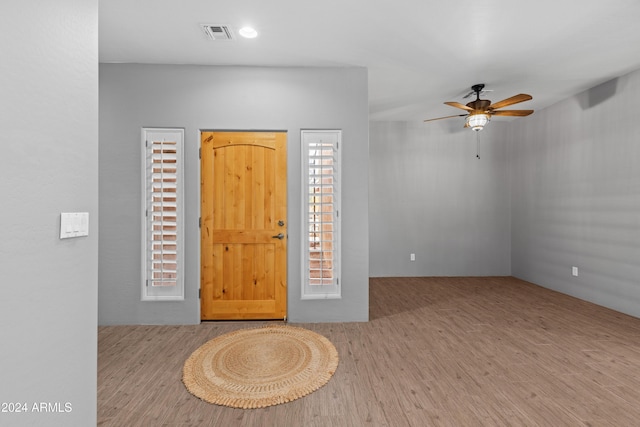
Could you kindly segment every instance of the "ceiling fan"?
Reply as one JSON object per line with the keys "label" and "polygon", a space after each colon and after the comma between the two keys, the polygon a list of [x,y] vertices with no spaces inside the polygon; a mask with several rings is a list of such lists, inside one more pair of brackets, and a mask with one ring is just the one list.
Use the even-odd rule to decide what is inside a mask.
{"label": "ceiling fan", "polygon": [[518,103],[531,100],[533,96],[526,94],[519,94],[492,104],[490,100],[484,100],[480,99],[480,93],[484,90],[485,84],[476,84],[471,87],[472,91],[476,94],[476,100],[470,102],[465,105],[458,102],[445,102],[447,105],[467,111],[467,114],[462,114],[424,120],[425,122],[456,117],[466,117],[465,123],[465,127],[469,127],[473,130],[478,131],[483,129],[492,116],[515,116],[519,117],[531,115],[535,110],[498,110],[501,108]]}

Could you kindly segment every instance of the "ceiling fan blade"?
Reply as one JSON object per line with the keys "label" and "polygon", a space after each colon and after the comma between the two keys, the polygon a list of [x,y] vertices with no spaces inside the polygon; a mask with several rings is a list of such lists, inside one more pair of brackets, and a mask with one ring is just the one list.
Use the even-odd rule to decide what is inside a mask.
{"label": "ceiling fan blade", "polygon": [[519,94],[503,100],[495,103],[489,106],[489,109],[495,110],[501,108],[518,103],[530,100],[532,99],[532,96],[527,94]]}
{"label": "ceiling fan blade", "polygon": [[438,120],[451,118],[456,117],[460,117],[467,116],[467,114],[461,114],[459,115],[455,115],[442,117],[431,119],[424,120],[424,122],[428,122]]}
{"label": "ceiling fan blade", "polygon": [[453,107],[469,111],[473,111],[473,108],[467,106],[457,102],[445,102],[445,104]]}
{"label": "ceiling fan blade", "polygon": [[535,111],[533,110],[503,110],[499,111],[492,111],[490,114],[493,116],[515,116],[520,117],[527,116],[533,113]]}

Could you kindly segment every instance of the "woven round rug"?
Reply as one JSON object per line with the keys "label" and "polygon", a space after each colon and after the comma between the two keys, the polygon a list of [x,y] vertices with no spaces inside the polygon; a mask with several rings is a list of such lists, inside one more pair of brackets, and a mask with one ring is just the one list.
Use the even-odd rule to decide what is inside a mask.
{"label": "woven round rug", "polygon": [[307,395],[325,385],[333,375],[338,365],[338,353],[334,346],[327,338],[312,331],[297,327],[277,325],[269,325],[259,328],[238,330],[212,339],[194,351],[184,364],[183,373],[183,382],[190,393],[207,402],[237,408],[260,408],[285,403]]}

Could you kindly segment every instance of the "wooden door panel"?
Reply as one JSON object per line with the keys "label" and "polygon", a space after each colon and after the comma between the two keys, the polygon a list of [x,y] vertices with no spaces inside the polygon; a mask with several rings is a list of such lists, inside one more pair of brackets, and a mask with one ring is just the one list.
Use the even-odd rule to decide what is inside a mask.
{"label": "wooden door panel", "polygon": [[216,317],[202,320],[223,320],[246,319],[271,319],[274,312],[277,312],[275,300],[255,300],[250,303],[241,300],[233,301],[209,301],[210,309]]}
{"label": "wooden door panel", "polygon": [[269,245],[235,244],[226,243],[213,245],[213,256],[222,260],[217,270],[213,274],[223,279],[212,283],[213,299],[227,300],[244,299],[275,299],[274,252],[273,248],[264,248]]}
{"label": "wooden door panel", "polygon": [[265,193],[265,189],[273,191],[276,175],[274,169],[274,155],[273,150],[255,150],[251,151],[251,147],[237,146],[232,148],[218,149],[214,151],[213,204],[213,212],[214,228],[220,230],[241,229],[257,230],[274,227],[274,199]]}
{"label": "wooden door panel", "polygon": [[270,132],[202,132],[202,156],[201,207],[202,211],[201,250],[202,257],[201,264],[201,318],[206,319],[265,319],[286,317],[286,239],[274,239],[275,235],[281,233],[286,236],[286,134]]}

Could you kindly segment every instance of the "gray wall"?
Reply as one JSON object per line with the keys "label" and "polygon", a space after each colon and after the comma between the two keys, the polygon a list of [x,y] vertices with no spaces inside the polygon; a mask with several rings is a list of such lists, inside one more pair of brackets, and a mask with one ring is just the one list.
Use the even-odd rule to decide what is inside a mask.
{"label": "gray wall", "polygon": [[[637,103],[640,98],[640,72],[635,72],[603,84],[514,123],[508,130],[508,143],[510,148],[512,221],[512,275],[540,285],[640,317],[640,166],[640,134],[636,121],[638,117]],[[571,266],[579,267],[579,277],[571,276]]]}
{"label": "gray wall", "polygon": [[[471,130],[462,128],[464,121],[455,119],[433,123],[387,122],[371,122],[370,127],[370,273],[372,277],[393,276],[485,276],[510,274],[510,210],[507,153],[502,130],[504,123],[491,123],[478,135]],[[477,136],[480,136],[480,159],[476,158]],[[416,253],[416,261],[410,261],[410,253]]]}
{"label": "gray wall", "polygon": [[[27,404],[27,413],[0,413],[0,426],[88,426],[96,424],[96,404],[98,225],[98,66],[97,1],[67,0],[52,2],[26,0],[2,7],[0,18],[2,59],[0,64],[0,126],[3,132],[0,218],[4,227],[0,241],[0,280],[2,291],[0,302],[0,402],[21,402]],[[60,212],[84,211],[90,214],[89,237],[59,240]],[[33,412],[33,404],[51,404],[53,409],[72,410],[64,413]]]}
{"label": "gray wall", "polygon": [[[199,322],[199,302],[198,298],[200,258],[198,218],[200,173],[198,154],[200,129],[271,129],[288,131],[288,214],[289,218],[288,273],[288,316],[293,322],[345,321],[366,321],[368,317],[368,147],[368,118],[367,71],[362,68],[262,68],[117,64],[100,64],[100,207],[99,324],[186,324]],[[186,300],[182,302],[140,302],[141,240],[140,135],[142,127],[185,127]],[[343,239],[342,278],[343,298],[339,300],[300,301],[301,249],[301,207],[300,130],[305,128],[337,128],[343,130]]]}

